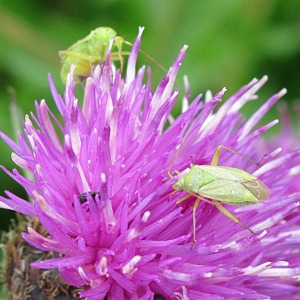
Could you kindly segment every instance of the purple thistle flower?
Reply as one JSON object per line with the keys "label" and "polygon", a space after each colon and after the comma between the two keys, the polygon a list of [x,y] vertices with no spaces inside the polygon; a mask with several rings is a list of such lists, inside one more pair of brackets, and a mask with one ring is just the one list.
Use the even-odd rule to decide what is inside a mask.
{"label": "purple thistle flower", "polygon": [[[43,236],[30,227],[22,237],[37,249],[59,252],[63,257],[33,263],[32,267],[45,269],[56,268],[69,284],[82,288],[81,296],[92,299],[152,299],[156,293],[168,299],[283,299],[299,299],[300,260],[299,249],[300,226],[299,193],[290,192],[290,183],[293,177],[289,169],[300,165],[300,151],[290,151],[278,156],[279,150],[272,149],[260,168],[231,153],[222,153],[219,164],[245,169],[267,185],[271,193],[270,199],[259,204],[241,207],[225,206],[257,234],[252,234],[223,215],[211,203],[201,202],[197,211],[197,241],[193,247],[192,210],[194,196],[176,207],[175,203],[184,193],[172,193],[172,187],[179,177],[170,178],[167,172],[176,170],[183,171],[191,164],[209,164],[217,146],[226,145],[257,161],[261,160],[262,134],[278,121],[272,122],[260,128],[255,127],[265,113],[285,94],[285,89],[271,97],[248,121],[239,112],[240,108],[253,99],[268,78],[253,80],[228,99],[220,108],[216,109],[225,92],[225,88],[213,97],[208,92],[203,102],[201,94],[189,104],[189,88],[187,83],[182,112],[175,120],[170,115],[179,92],[173,89],[175,79],[188,47],[183,47],[174,63],[155,91],[151,90],[151,70],[147,69],[148,80],[144,83],[145,67],[135,71],[142,30],[141,28],[130,55],[125,78],[111,67],[108,56],[106,63],[97,67],[86,82],[82,109],[76,99],[72,68],[68,77],[64,98],[58,94],[51,79],[50,84],[54,99],[63,119],[63,124],[49,109],[45,101],[36,104],[37,117],[31,113],[32,122],[26,115],[23,135],[19,134],[19,144],[15,143],[2,133],[2,138],[13,150],[12,158],[17,165],[33,174],[33,181],[22,176],[16,169],[11,172],[3,167],[4,171],[23,186],[33,202],[28,202],[6,191],[8,199],[1,197],[1,207],[14,210],[32,217],[37,217],[49,235]],[[170,126],[164,129],[169,120]]]}

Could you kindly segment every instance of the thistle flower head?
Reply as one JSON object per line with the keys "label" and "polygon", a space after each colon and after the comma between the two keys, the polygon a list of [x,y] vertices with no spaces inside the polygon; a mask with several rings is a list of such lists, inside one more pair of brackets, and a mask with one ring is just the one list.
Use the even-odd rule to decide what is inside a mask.
{"label": "thistle flower head", "polygon": [[[151,87],[151,71],[142,66],[136,73],[136,62],[143,29],[140,30],[129,58],[125,78],[111,67],[108,54],[106,63],[95,68],[85,85],[83,104],[76,97],[72,68],[68,76],[64,98],[58,94],[50,77],[50,84],[54,100],[62,117],[62,123],[49,109],[44,100],[36,104],[36,115],[26,116],[24,124],[24,134],[19,134],[18,145],[2,133],[2,137],[13,150],[12,158],[19,167],[32,173],[35,180],[26,179],[16,170],[3,169],[26,189],[32,204],[6,191],[8,199],[1,197],[1,207],[14,210],[38,218],[48,234],[43,236],[30,227],[23,236],[26,241],[40,250],[58,252],[62,257],[32,263],[32,267],[47,269],[56,268],[69,284],[82,288],[80,296],[92,299],[151,299],[157,293],[167,298],[190,299],[281,299],[286,295],[300,295],[296,282],[299,278],[299,193],[289,194],[289,167],[299,165],[299,150],[278,155],[279,150],[274,149],[264,158],[262,167],[251,165],[243,158],[228,152],[221,155],[219,164],[247,170],[267,185],[271,192],[270,199],[259,204],[241,207],[225,206],[257,234],[253,235],[224,216],[211,203],[201,202],[196,213],[197,241],[193,247],[192,206],[196,198],[192,196],[180,205],[174,204],[186,193],[174,191],[173,186],[191,164],[209,164],[217,146],[226,145],[257,161],[261,159],[261,135],[278,121],[256,128],[257,124],[267,111],[285,94],[285,89],[268,99],[248,121],[239,112],[240,108],[253,99],[268,78],[253,80],[228,99],[219,109],[215,108],[224,97],[225,89],[213,96],[209,93],[189,101],[189,89],[187,81],[181,114],[175,120],[170,114],[179,92],[173,89],[175,79],[188,47],[183,47],[174,63],[154,91]],[[182,173],[169,177],[176,170]]]}

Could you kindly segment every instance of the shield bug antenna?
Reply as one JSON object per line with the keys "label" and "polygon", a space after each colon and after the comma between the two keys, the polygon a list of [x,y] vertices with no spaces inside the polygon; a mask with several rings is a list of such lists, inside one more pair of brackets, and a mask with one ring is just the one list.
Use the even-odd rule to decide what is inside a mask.
{"label": "shield bug antenna", "polygon": [[[167,72],[167,69],[164,67],[157,61],[153,58],[147,53],[141,49],[139,49],[139,52],[143,54],[146,57],[152,62],[158,66],[159,68],[165,72]],[[133,44],[125,40],[123,40],[123,43],[132,47],[133,45]]]}

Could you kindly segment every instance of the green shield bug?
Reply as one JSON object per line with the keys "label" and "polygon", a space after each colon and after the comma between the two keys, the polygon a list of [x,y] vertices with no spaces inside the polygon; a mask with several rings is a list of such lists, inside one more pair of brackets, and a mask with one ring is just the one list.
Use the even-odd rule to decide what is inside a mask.
{"label": "green shield bug", "polygon": [[[67,49],[68,50],[59,51],[59,54],[62,60],[62,65],[60,75],[62,81],[65,85],[67,76],[70,70],[71,65],[76,65],[74,73],[79,79],[88,77],[92,67],[94,67],[98,64],[105,61],[110,41],[113,40],[112,49],[110,55],[110,59],[113,61],[119,61],[121,70],[123,69],[123,56],[127,56],[131,53],[122,50],[123,44],[133,46],[131,42],[126,41],[122,36],[118,35],[114,29],[107,27],[100,27],[91,31],[89,35],[78,41]],[[164,71],[167,70],[149,55],[140,49],[138,50],[150,60],[155,63]]]}
{"label": "green shield bug", "polygon": [[225,208],[220,204],[222,203],[239,206],[255,204],[268,199],[269,197],[269,188],[257,178],[243,170],[238,168],[223,166],[217,166],[222,148],[232,152],[258,165],[261,164],[253,161],[253,160],[234,150],[225,146],[218,146],[213,156],[211,165],[191,165],[190,170],[173,185],[175,192],[186,191],[188,194],[177,201],[176,204],[180,204],[192,195],[196,197],[193,207],[193,243],[196,243],[196,211],[200,203],[201,199],[209,199],[208,201],[215,205],[217,209],[231,220],[247,229],[254,234],[253,231]]}
{"label": "green shield bug", "polygon": [[90,34],[84,38],[78,41],[67,49],[68,50],[59,51],[59,54],[62,59],[62,64],[60,76],[64,84],[66,83],[66,79],[69,72],[72,64],[76,66],[74,73],[80,78],[86,78],[90,73],[91,67],[96,65],[101,62],[105,61],[106,56],[109,45],[110,40],[113,39],[113,46],[111,54],[111,60],[116,61],[120,61],[121,69],[123,64],[123,59],[122,55],[128,55],[128,53],[122,51],[122,46],[125,40],[120,36],[118,36],[116,32],[111,28],[107,27],[100,27],[92,30]]}

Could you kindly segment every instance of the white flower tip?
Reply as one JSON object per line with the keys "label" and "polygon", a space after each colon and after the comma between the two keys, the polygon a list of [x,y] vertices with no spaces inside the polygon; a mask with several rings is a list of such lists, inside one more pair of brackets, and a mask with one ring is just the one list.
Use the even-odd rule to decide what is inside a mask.
{"label": "white flower tip", "polygon": [[[97,79],[100,75],[101,73],[101,68],[99,64],[98,63],[94,69],[94,75]],[[90,78],[89,76],[88,78]]]}
{"label": "white flower tip", "polygon": [[151,214],[150,211],[146,211],[143,215],[142,218],[142,222],[145,223],[147,222]]}
{"label": "white flower tip", "polygon": [[[93,79],[90,77],[89,76],[86,80],[86,87],[87,85],[86,89],[90,88],[93,82]],[[97,64],[96,69],[98,66]]]}
{"label": "white flower tip", "polygon": [[73,81],[73,78],[76,66],[75,64],[72,64],[70,68],[70,72],[68,73],[67,80],[68,81],[70,82]]}
{"label": "white flower tip", "polygon": [[106,183],[106,174],[105,173],[101,173],[100,178],[101,178],[101,182],[104,183]]}
{"label": "white flower tip", "polygon": [[225,86],[221,91],[222,95],[223,94],[227,91],[227,88]]}
{"label": "white flower tip", "polygon": [[32,194],[35,198],[38,197],[39,194],[38,193],[35,189],[34,191],[33,189]]}
{"label": "white flower tip", "polygon": [[115,39],[115,37],[111,37],[113,38],[110,38],[109,43],[109,45],[107,53],[110,53],[112,47]]}
{"label": "white flower tip", "polygon": [[268,80],[268,76],[266,75],[264,76],[259,80],[257,84],[259,88],[263,86],[267,81]]}
{"label": "white flower tip", "polygon": [[81,267],[78,267],[78,272],[80,276],[87,285],[88,285],[92,282],[90,280],[84,271],[85,270]]}
{"label": "white flower tip", "polygon": [[214,275],[213,274],[212,272],[206,272],[202,275],[205,275],[202,277],[206,278],[210,278]]}
{"label": "white flower tip", "polygon": [[274,263],[274,266],[279,267],[284,267],[289,266],[289,263],[286,261],[278,261]]}
{"label": "white flower tip", "polygon": [[266,234],[267,236],[268,231],[266,230],[262,231],[258,236],[258,239],[262,239]]}
{"label": "white flower tip", "polygon": [[108,271],[107,266],[107,259],[104,255],[100,260],[98,264],[97,266],[96,264],[96,269],[98,274],[102,276],[105,275],[103,276],[108,276],[107,271]]}
{"label": "white flower tip", "polygon": [[288,89],[284,88],[278,93],[280,97],[284,96],[287,92],[287,90]]}
{"label": "white flower tip", "polygon": [[32,123],[28,114],[26,114],[25,117],[25,123],[27,127],[30,126],[32,126]]}
{"label": "white flower tip", "polygon": [[[181,55],[185,55],[188,48],[188,45],[185,44],[180,51],[180,53]],[[181,62],[183,60],[181,57]],[[181,63],[180,64],[181,66]]]}
{"label": "white flower tip", "polygon": [[142,35],[145,28],[146,27],[140,26],[139,27],[138,38],[141,38],[141,34]]}
{"label": "white flower tip", "polygon": [[125,266],[123,266],[122,270],[123,274],[133,275],[137,269],[135,266],[141,259],[141,256],[139,255],[134,256]]}
{"label": "white flower tip", "polygon": [[276,154],[280,153],[282,151],[282,147],[278,147],[274,152],[275,153],[276,151]]}
{"label": "white flower tip", "polygon": [[189,80],[188,81],[188,76],[186,75],[184,75],[183,78],[184,85],[186,90],[189,91],[190,87]]}
{"label": "white flower tip", "polygon": [[65,134],[64,136],[64,140],[66,144],[69,144],[70,142],[70,135],[69,134]]}
{"label": "white flower tip", "polygon": [[14,209],[6,204],[0,202],[0,208],[12,210]]}
{"label": "white flower tip", "polygon": [[131,241],[133,239],[139,235],[139,233],[135,228],[131,230],[126,239],[127,242]]}
{"label": "white flower tip", "polygon": [[42,173],[40,164],[36,164],[35,168],[38,175],[40,175],[40,177],[42,177]]}
{"label": "white flower tip", "polygon": [[270,157],[272,157],[272,158],[276,156],[282,151],[282,147],[278,147],[278,148],[271,152]]}
{"label": "white flower tip", "polygon": [[[182,101],[182,113],[183,113],[188,110],[189,104],[188,100],[185,96]],[[173,124],[174,119],[172,119],[171,121]]]}
{"label": "white flower tip", "polygon": [[72,64],[70,68],[70,72],[73,73],[75,71],[76,65],[74,64]]}
{"label": "white flower tip", "polygon": [[205,102],[208,102],[212,100],[213,96],[212,92],[210,91],[212,90],[207,90],[205,96]]}

